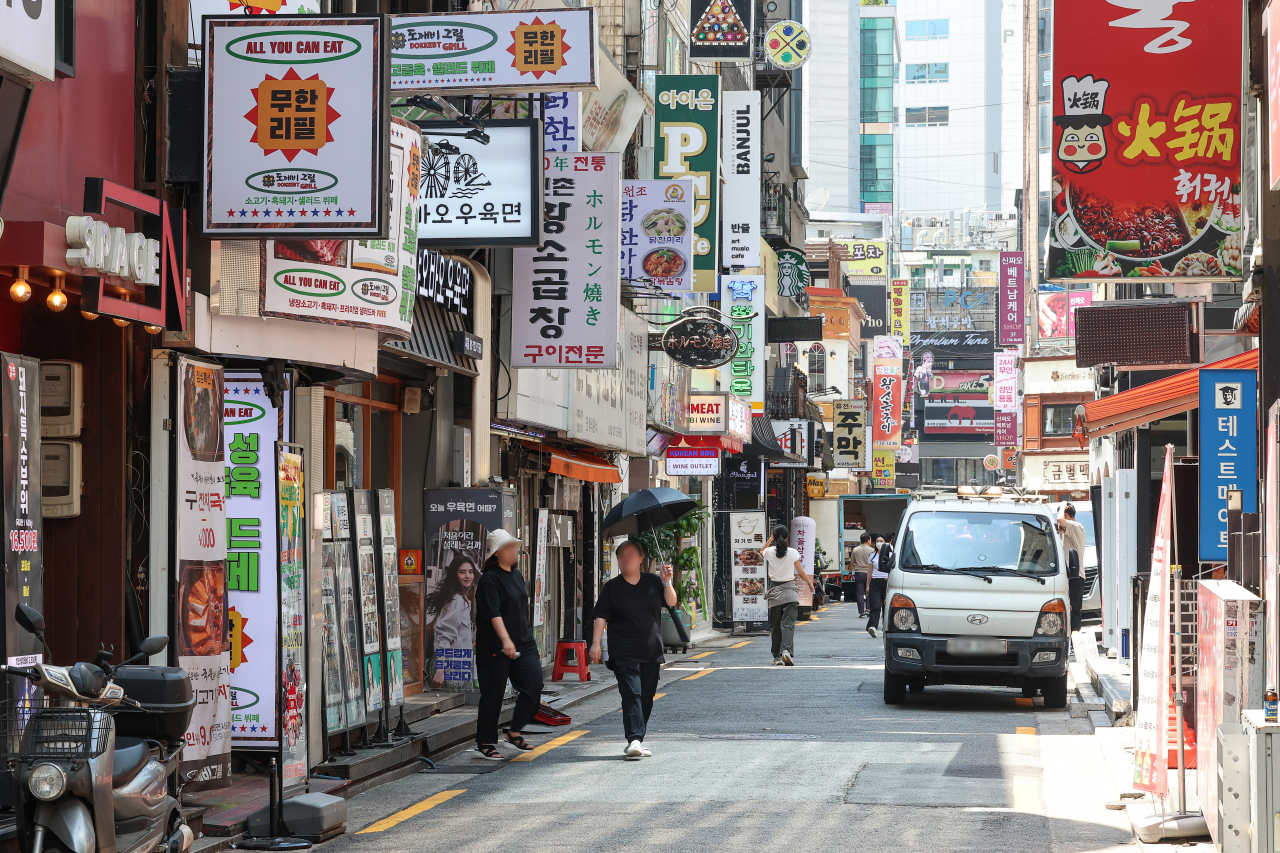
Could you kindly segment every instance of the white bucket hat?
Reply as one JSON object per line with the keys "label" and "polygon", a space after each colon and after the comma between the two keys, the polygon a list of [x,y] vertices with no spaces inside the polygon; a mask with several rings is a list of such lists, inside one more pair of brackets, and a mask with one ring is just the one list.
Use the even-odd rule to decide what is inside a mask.
{"label": "white bucket hat", "polygon": [[521,544],[521,540],[517,538],[504,529],[499,529],[492,532],[487,536],[485,544],[486,555],[486,559],[496,553],[497,550],[508,544],[512,543]]}

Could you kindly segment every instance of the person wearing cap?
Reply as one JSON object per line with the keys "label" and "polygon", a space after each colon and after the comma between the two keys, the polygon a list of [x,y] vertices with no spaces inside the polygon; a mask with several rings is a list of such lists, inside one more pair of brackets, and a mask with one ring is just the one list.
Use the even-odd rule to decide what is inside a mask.
{"label": "person wearing cap", "polygon": [[500,529],[489,534],[486,540],[487,559],[476,591],[477,627],[475,654],[477,677],[481,695],[478,710],[475,757],[490,760],[502,760],[505,756],[498,749],[498,724],[507,680],[518,694],[509,729],[504,730],[506,743],[520,750],[534,749],[522,736],[522,731],[533,719],[538,709],[543,685],[543,676],[539,653],[528,617],[529,598],[523,575],[516,569],[521,541],[507,531]]}

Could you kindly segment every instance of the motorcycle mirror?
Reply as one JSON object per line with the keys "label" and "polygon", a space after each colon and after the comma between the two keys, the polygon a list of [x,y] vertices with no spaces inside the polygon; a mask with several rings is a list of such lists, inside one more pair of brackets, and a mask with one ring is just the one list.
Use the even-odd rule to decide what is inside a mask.
{"label": "motorcycle mirror", "polygon": [[141,654],[147,657],[157,654],[165,649],[168,643],[168,637],[163,635],[155,635],[146,638],[138,647]]}
{"label": "motorcycle mirror", "polygon": [[44,633],[45,627],[44,618],[39,611],[25,604],[18,604],[15,613],[15,619],[22,628],[33,635],[40,636]]}

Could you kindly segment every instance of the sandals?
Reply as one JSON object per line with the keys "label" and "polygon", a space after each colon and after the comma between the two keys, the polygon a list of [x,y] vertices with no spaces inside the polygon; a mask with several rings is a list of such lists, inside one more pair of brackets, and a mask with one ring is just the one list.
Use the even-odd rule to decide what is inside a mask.
{"label": "sandals", "polygon": [[533,750],[535,748],[525,740],[522,735],[517,734],[513,736],[510,729],[504,729],[503,731],[506,737],[506,741],[511,745],[523,751]]}
{"label": "sandals", "polygon": [[475,748],[477,758],[492,760],[502,760],[506,757],[496,748],[496,745],[489,745],[479,746]]}

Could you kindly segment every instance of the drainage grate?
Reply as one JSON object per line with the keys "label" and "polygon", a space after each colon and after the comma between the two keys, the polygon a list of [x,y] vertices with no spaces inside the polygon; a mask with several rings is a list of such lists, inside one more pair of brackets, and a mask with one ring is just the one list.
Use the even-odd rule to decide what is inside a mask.
{"label": "drainage grate", "polygon": [[761,733],[757,734],[708,734],[698,735],[701,739],[747,740],[796,740],[817,739],[818,735],[772,733]]}

